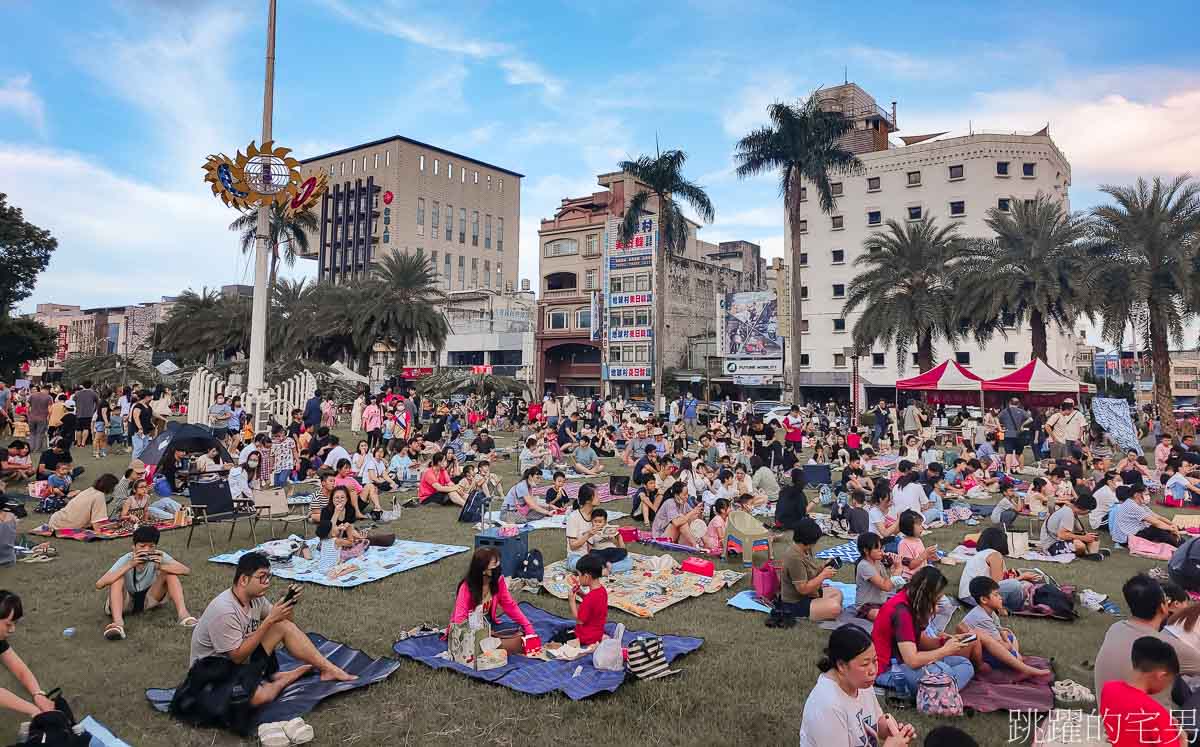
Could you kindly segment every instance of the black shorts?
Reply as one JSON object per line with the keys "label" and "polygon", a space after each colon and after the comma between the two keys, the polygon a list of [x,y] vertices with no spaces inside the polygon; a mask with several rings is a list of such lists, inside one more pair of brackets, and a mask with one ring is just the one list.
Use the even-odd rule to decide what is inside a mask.
{"label": "black shorts", "polygon": [[391,483],[387,482],[375,481],[373,483],[378,491],[383,492],[388,491],[392,489]]}
{"label": "black shorts", "polygon": [[805,618],[809,617],[811,605],[813,598],[808,597],[804,597],[796,602],[778,602],[777,609],[786,616]]}
{"label": "black shorts", "polygon": [[1018,437],[1007,437],[1003,440],[1005,452],[1009,454],[1019,454],[1023,449],[1022,440]]}
{"label": "black shorts", "polygon": [[449,493],[443,492],[435,492],[420,502],[426,504],[448,505],[452,502]]}
{"label": "black shorts", "polygon": [[79,419],[75,426],[75,432],[90,432],[92,429],[92,423],[90,417],[86,419]]}

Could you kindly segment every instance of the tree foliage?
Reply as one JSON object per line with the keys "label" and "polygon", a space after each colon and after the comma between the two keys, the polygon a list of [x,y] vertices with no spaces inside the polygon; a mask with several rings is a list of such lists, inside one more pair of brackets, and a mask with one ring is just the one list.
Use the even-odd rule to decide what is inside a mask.
{"label": "tree foliage", "polygon": [[4,268],[0,275],[0,316],[7,315],[15,305],[31,295],[38,275],[48,266],[52,252],[57,248],[57,240],[51,236],[50,232],[25,221],[22,210],[7,203],[7,196],[0,192],[0,267]]}
{"label": "tree foliage", "polygon": [[0,315],[0,380],[10,382],[19,377],[21,363],[49,357],[55,353],[57,337],[55,332],[36,320]]}
{"label": "tree foliage", "polygon": [[[312,207],[300,213],[290,213],[286,208],[286,204],[272,203],[269,208],[269,229],[267,241],[271,253],[269,283],[274,288],[281,259],[289,267],[294,266],[297,255],[307,253],[309,246],[309,233],[317,233],[320,223]],[[254,210],[244,213],[229,225],[230,230],[238,233],[240,246],[244,254],[254,254],[257,242],[258,211]]]}

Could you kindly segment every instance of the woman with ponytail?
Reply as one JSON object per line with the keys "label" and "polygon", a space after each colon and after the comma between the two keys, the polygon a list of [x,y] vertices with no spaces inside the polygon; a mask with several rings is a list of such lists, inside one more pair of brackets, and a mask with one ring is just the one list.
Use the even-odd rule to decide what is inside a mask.
{"label": "woman with ponytail", "polygon": [[800,747],[856,747],[876,744],[882,747],[899,747],[910,744],[915,737],[915,731],[911,725],[898,723],[891,715],[883,713],[874,691],[879,664],[871,635],[855,624],[846,624],[834,630],[818,666],[821,672],[804,705],[800,737]]}
{"label": "woman with ponytail", "polygon": [[553,507],[547,506],[532,494],[537,485],[538,479],[541,474],[541,469],[536,466],[525,469],[520,480],[506,494],[502,505],[501,516],[501,522],[513,524],[523,524],[547,516],[555,515],[556,511]]}

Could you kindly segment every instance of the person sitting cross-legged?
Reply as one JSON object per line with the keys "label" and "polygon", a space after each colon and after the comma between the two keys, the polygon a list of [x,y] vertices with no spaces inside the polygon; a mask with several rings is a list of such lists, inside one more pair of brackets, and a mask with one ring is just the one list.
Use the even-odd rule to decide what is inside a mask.
{"label": "person sitting cross-legged", "polygon": [[1124,493],[1129,496],[1114,507],[1110,525],[1110,531],[1114,542],[1128,543],[1130,537],[1134,536],[1158,543],[1165,543],[1177,547],[1183,543],[1183,533],[1172,521],[1154,512],[1149,506],[1151,500],[1144,483],[1136,483],[1122,488],[1128,488],[1128,492],[1118,489],[1118,497]]}
{"label": "person sitting cross-legged", "polygon": [[153,525],[140,525],[134,531],[132,537],[133,550],[120,557],[109,570],[96,583],[96,589],[108,589],[104,612],[112,617],[104,632],[104,637],[109,641],[125,640],[124,613],[134,614],[163,605],[169,597],[175,608],[180,626],[193,627],[198,622],[187,609],[180,577],[190,574],[189,568],[158,548],[160,533]]}

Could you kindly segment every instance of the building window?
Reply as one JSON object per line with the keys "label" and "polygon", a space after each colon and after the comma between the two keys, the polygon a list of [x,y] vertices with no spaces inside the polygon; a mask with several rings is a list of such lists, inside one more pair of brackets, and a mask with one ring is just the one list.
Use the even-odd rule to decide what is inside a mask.
{"label": "building window", "polygon": [[807,187],[800,187],[800,194],[799,201],[802,202],[807,201]]}
{"label": "building window", "polygon": [[492,216],[488,214],[485,215],[484,234],[484,249],[491,249],[492,239]]}
{"label": "building window", "polygon": [[424,227],[424,222],[425,202],[424,198],[418,198],[417,203],[417,213],[416,217],[417,231],[417,235],[423,235]]}
{"label": "building window", "polygon": [[[578,242],[574,239],[559,239],[546,244],[544,253],[546,257],[554,257],[559,256],[574,255],[578,253]],[[619,278],[613,278],[614,282]]]}
{"label": "building window", "polygon": [[807,224],[807,220],[800,220],[798,224],[800,233],[806,233],[808,228]]}
{"label": "building window", "polygon": [[966,214],[965,201],[952,201],[949,205],[951,216],[961,216]]}
{"label": "building window", "polygon": [[492,176],[488,174],[487,179],[487,187],[488,191],[491,191],[492,187]]}
{"label": "building window", "polygon": [[806,319],[801,319],[801,334],[808,334],[809,330],[809,326],[810,320]]}
{"label": "building window", "polygon": [[479,172],[474,170],[473,175],[473,183],[477,185],[479,182]]}
{"label": "building window", "polygon": [[872,361],[872,366],[876,368],[881,368],[885,366],[885,353],[877,353],[873,352],[871,355]]}
{"label": "building window", "polygon": [[880,177],[868,177],[867,182],[867,192],[878,192],[881,188],[881,181]]}
{"label": "building window", "polygon": [[808,254],[805,252],[801,252],[799,258],[800,267],[801,266],[803,267],[808,265]]}
{"label": "building window", "polygon": [[801,367],[809,367],[810,363],[809,354],[801,353],[800,358],[800,363]]}
{"label": "building window", "polygon": [[1022,164],[1022,176],[1027,178],[1031,178],[1035,176],[1035,172],[1036,164],[1034,163],[1027,162]]}
{"label": "building window", "polygon": [[452,257],[448,252],[444,258],[444,268],[443,277],[446,290],[450,290],[452,279]]}
{"label": "building window", "polygon": [[868,225],[880,225],[882,221],[881,215],[881,211],[868,211]]}
{"label": "building window", "polygon": [[964,178],[964,166],[960,164],[961,165],[951,165],[949,168],[949,180],[960,180]]}
{"label": "building window", "polygon": [[596,288],[597,276],[597,271],[593,269],[585,270],[585,279],[584,290],[592,290]]}
{"label": "building window", "polygon": [[386,150],[388,151],[385,151],[385,166],[390,166],[390,150]]}
{"label": "building window", "polygon": [[643,291],[648,291],[650,288],[650,275],[643,273],[636,276],[636,286],[635,290],[640,292]]}
{"label": "building window", "polygon": [[438,271],[438,264],[437,266],[438,256],[438,252],[435,250],[430,252],[430,261],[432,270],[436,275]]}
{"label": "building window", "polygon": [[419,171],[424,172],[425,168],[425,156],[420,154],[419,159]]}
{"label": "building window", "polygon": [[833,331],[836,333],[844,332],[846,327],[846,320],[843,318],[833,318]]}
{"label": "building window", "polygon": [[610,292],[617,293],[623,292],[624,282],[624,278],[621,276],[614,276],[610,278]]}
{"label": "building window", "polygon": [[595,257],[599,255],[598,246],[598,236],[595,234],[588,234],[585,240],[585,248],[584,257]]}
{"label": "building window", "polygon": [[920,367],[919,366],[918,353],[914,352],[911,357],[912,359],[912,365]]}
{"label": "building window", "polygon": [[478,246],[479,240],[479,211],[472,211],[472,222],[471,226],[472,238],[472,246]]}
{"label": "building window", "polygon": [[998,161],[996,164],[996,175],[1002,177],[1007,177],[1009,174],[1009,170],[1010,162],[1006,161]]}
{"label": "building window", "polygon": [[843,229],[844,225],[844,216],[831,216],[831,226],[833,230],[839,230]]}
{"label": "building window", "polygon": [[357,173],[357,158],[351,160],[351,173],[352,175]]}
{"label": "building window", "polygon": [[1010,210],[1010,198],[999,198],[997,202],[997,207],[999,211],[1008,213]]}
{"label": "building window", "polygon": [[648,346],[644,345],[640,345],[635,347],[636,353],[636,358],[635,362],[649,362],[649,353]]}
{"label": "building window", "polygon": [[502,263],[497,262],[496,267],[496,284],[497,288],[503,289],[503,282]]}
{"label": "building window", "polygon": [[478,282],[479,278],[478,273],[478,262],[477,258],[471,258],[471,270],[470,287],[474,288],[478,287]]}
{"label": "building window", "polygon": [[467,221],[465,208],[460,208],[459,213],[459,228],[458,239],[460,244],[465,244],[465,234]]}
{"label": "building window", "polygon": [[844,250],[840,249],[831,250],[831,262],[834,264],[843,264],[845,261]]}
{"label": "building window", "polygon": [[503,252],[504,234],[504,219],[501,217],[497,217],[497,245],[496,247],[498,252]]}
{"label": "building window", "polygon": [[465,185],[466,179],[466,171],[465,167],[460,167],[460,182]]}
{"label": "building window", "polygon": [[906,173],[907,186],[919,186],[921,183],[921,171],[912,171]]}
{"label": "building window", "polygon": [[970,353],[967,351],[955,351],[955,362],[964,366],[970,366]]}
{"label": "building window", "polygon": [[447,204],[446,211],[445,238],[446,241],[451,241],[453,236],[454,209],[452,205]]}
{"label": "building window", "polygon": [[622,362],[622,346],[615,345],[610,347],[610,352],[609,356],[610,362]]}
{"label": "building window", "polygon": [[1017,363],[1017,352],[1013,351],[1006,351],[1004,354],[1004,367],[1016,367]]}
{"label": "building window", "polygon": [[834,298],[845,298],[845,284],[832,284],[832,294]]}
{"label": "building window", "polygon": [[834,197],[843,196],[843,183],[839,182],[835,182],[830,185],[831,189],[831,193]]}
{"label": "building window", "polygon": [[439,172],[439,159],[435,158],[433,161],[433,174],[438,176]]}
{"label": "building window", "polygon": [[635,312],[635,326],[649,326],[649,313],[648,309],[640,309]]}
{"label": "building window", "polygon": [[431,235],[435,238],[439,235],[440,225],[440,203],[437,201],[433,201],[431,205]]}
{"label": "building window", "polygon": [[447,172],[448,180],[452,182],[453,176],[453,162],[447,162]]}
{"label": "building window", "polygon": [[802,285],[800,289],[800,296],[802,300],[808,299],[808,287],[803,285]]}
{"label": "building window", "polygon": [[549,312],[547,325],[549,329],[556,330],[568,329],[568,312],[559,310]]}
{"label": "building window", "polygon": [[489,260],[484,260],[483,266],[484,272],[483,283],[483,287],[490,288],[492,284],[491,281],[491,269]]}
{"label": "building window", "polygon": [[373,159],[373,168],[378,169],[379,167],[379,157],[378,153],[375,153]]}
{"label": "building window", "polygon": [[614,328],[618,328],[622,327],[622,314],[617,312],[613,312],[610,315],[609,327]]}
{"label": "building window", "polygon": [[846,365],[846,357],[844,353],[834,353],[833,357],[834,361],[833,365],[836,368],[844,368]]}
{"label": "building window", "polygon": [[591,326],[590,309],[585,308],[577,310],[575,314],[576,320],[576,328],[581,329],[590,329]]}
{"label": "building window", "polygon": [[920,220],[922,216],[922,208],[919,206],[909,206],[908,209],[908,219],[913,221]]}
{"label": "building window", "polygon": [[340,173],[343,177],[344,176],[346,175],[345,166],[345,161],[341,161],[343,162],[340,162]]}
{"label": "building window", "polygon": [[498,192],[503,193],[503,178],[498,178]]}
{"label": "building window", "polygon": [[461,255],[458,258],[458,269],[459,289],[461,290],[465,288],[465,257]]}

